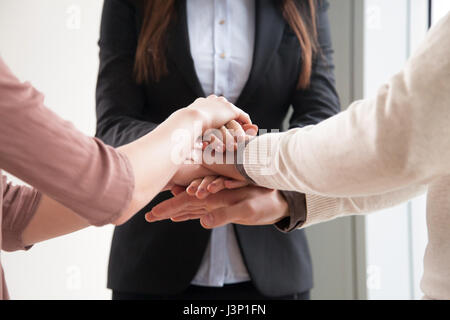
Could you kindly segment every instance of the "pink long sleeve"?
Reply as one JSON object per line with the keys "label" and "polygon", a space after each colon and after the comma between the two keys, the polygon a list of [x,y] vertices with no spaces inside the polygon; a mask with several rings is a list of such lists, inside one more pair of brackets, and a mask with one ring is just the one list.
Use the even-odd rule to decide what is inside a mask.
{"label": "pink long sleeve", "polygon": [[71,123],[64,121],[44,106],[44,97],[30,85],[19,81],[0,58],[0,167],[23,180],[82,216],[94,225],[102,225],[112,222],[129,204],[134,187],[134,177],[127,158],[111,147],[107,146],[97,139],[88,137],[76,129]]}

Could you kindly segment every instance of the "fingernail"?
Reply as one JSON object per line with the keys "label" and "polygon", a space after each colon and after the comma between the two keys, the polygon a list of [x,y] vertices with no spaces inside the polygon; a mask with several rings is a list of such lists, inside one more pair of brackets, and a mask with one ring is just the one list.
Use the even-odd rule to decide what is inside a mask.
{"label": "fingernail", "polygon": [[205,199],[209,194],[210,193],[206,190],[203,189],[197,193],[197,198],[201,200]]}
{"label": "fingernail", "polygon": [[203,222],[204,222],[205,226],[209,226],[208,227],[213,225],[213,217],[210,215],[206,215]]}

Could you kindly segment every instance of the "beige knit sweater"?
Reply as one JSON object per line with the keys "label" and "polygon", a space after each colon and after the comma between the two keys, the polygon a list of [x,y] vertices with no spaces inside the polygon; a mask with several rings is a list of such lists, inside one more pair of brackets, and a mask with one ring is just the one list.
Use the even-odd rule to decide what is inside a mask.
{"label": "beige knit sweater", "polygon": [[249,143],[244,154],[244,169],[257,184],[275,189],[300,191],[307,194],[307,220],[305,226],[335,218],[342,215],[364,213],[377,210],[397,204],[428,190],[427,213],[429,240],[425,256],[422,289],[427,297],[437,299],[450,299],[450,13],[428,33],[425,40],[403,69],[380,88],[375,98],[355,102],[344,112],[317,125],[278,134],[267,134]]}

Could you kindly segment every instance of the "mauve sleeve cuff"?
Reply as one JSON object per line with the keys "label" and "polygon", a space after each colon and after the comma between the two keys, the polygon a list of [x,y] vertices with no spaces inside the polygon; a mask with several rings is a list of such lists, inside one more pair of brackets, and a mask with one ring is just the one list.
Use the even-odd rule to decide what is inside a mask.
{"label": "mauve sleeve cuff", "polygon": [[123,167],[123,169],[116,173],[116,176],[112,178],[116,181],[116,185],[109,187],[111,188],[110,192],[117,196],[111,201],[117,201],[119,205],[114,213],[104,220],[99,220],[95,218],[99,217],[105,214],[102,212],[92,212],[88,220],[92,225],[99,226],[110,224],[117,220],[125,211],[129,207],[132,200],[133,195],[135,187],[135,178],[133,170],[130,162],[127,156],[119,151],[116,152],[119,158],[119,161]]}
{"label": "mauve sleeve cuff", "polygon": [[29,250],[33,245],[25,245],[22,238],[24,231],[34,216],[38,208],[42,198],[42,194],[35,189],[21,186],[20,199],[14,199],[19,203],[24,205],[20,207],[21,212],[11,213],[17,216],[13,223],[8,227],[2,230],[2,249],[9,252],[21,250]]}

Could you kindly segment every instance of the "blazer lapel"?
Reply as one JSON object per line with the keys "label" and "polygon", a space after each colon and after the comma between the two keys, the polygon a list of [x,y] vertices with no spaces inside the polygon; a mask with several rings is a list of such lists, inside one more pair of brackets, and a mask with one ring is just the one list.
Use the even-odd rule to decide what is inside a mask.
{"label": "blazer lapel", "polygon": [[255,7],[256,11],[255,16],[256,20],[255,31],[255,44],[253,60],[251,72],[248,80],[236,104],[237,106],[242,105],[244,106],[246,101],[258,86],[260,82],[265,75],[278,48],[281,42],[285,24],[281,11],[277,5],[278,1],[268,0],[255,0]]}
{"label": "blazer lapel", "polygon": [[194,92],[197,97],[204,97],[205,95],[202,88],[194,67],[194,62],[191,55],[190,48],[187,18],[186,0],[182,0],[180,1],[176,1],[177,5],[177,15],[176,22],[173,26],[169,35],[168,56],[175,64],[185,80]]}

